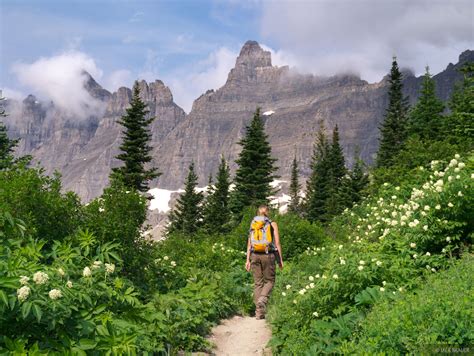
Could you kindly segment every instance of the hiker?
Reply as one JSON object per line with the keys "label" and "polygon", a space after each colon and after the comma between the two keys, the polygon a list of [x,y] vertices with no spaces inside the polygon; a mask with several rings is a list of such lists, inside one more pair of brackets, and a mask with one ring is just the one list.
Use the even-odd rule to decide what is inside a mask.
{"label": "hiker", "polygon": [[283,267],[282,253],[277,223],[271,221],[268,216],[269,210],[267,206],[263,205],[257,209],[257,215],[253,218],[250,229],[247,247],[247,252],[246,271],[252,270],[254,281],[254,302],[256,306],[256,319],[265,319],[265,314],[266,306],[275,281],[275,264],[277,260],[281,270]]}

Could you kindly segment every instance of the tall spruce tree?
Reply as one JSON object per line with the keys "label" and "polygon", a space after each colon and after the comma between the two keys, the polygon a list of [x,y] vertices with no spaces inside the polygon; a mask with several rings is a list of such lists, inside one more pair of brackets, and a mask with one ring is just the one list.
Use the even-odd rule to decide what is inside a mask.
{"label": "tall spruce tree", "polygon": [[[18,139],[10,139],[8,136],[6,125],[0,121],[0,170],[10,167],[15,160],[13,154],[13,152],[19,141]],[[4,98],[0,98],[0,117],[6,117],[5,110],[3,104]]]}
{"label": "tall spruce tree", "polygon": [[295,155],[292,163],[291,176],[291,180],[289,189],[290,201],[288,207],[288,211],[295,214],[301,214],[300,198],[299,194],[301,187],[298,176],[298,163]]}
{"label": "tall spruce tree", "polygon": [[399,69],[398,64],[395,57],[393,59],[391,71],[389,78],[389,90],[388,92],[389,102],[382,125],[380,127],[381,136],[379,140],[380,143],[376,161],[376,167],[387,167],[391,165],[394,158],[400,150],[406,138],[407,132],[407,123],[408,101],[403,95],[402,91],[403,87],[402,78],[402,74]]}
{"label": "tall spruce tree", "polygon": [[426,67],[426,72],[423,79],[421,91],[421,94],[416,104],[409,113],[408,120],[408,135],[416,134],[422,139],[436,140],[443,135],[444,117],[442,114],[444,110],[444,105],[442,101],[437,98],[435,90],[435,83],[429,71],[429,67]]}
{"label": "tall spruce tree", "polygon": [[326,136],[324,123],[321,122],[319,130],[317,133],[311,160],[311,168],[312,172],[307,184],[305,202],[305,211],[307,219],[312,222],[317,221],[325,221],[328,219],[327,212],[327,200],[329,196],[329,189],[331,182],[331,178],[330,167],[328,158],[330,154],[330,149],[331,147]]}
{"label": "tall spruce tree", "polygon": [[216,184],[208,192],[204,212],[204,229],[210,233],[222,232],[228,230],[230,219],[229,197],[230,179],[230,173],[228,165],[224,157],[222,155],[216,178]]}
{"label": "tall spruce tree", "polygon": [[189,171],[185,183],[185,191],[179,197],[174,208],[169,215],[170,224],[168,228],[168,233],[179,232],[186,234],[195,234],[202,225],[202,204],[204,197],[202,192],[195,191],[198,183],[198,177],[195,172],[194,167],[194,163],[192,162],[189,167]]}
{"label": "tall spruce tree", "polygon": [[268,137],[264,129],[264,123],[260,115],[260,108],[257,108],[252,120],[246,128],[246,132],[245,137],[237,143],[243,147],[236,162],[238,167],[234,181],[235,185],[235,189],[232,193],[232,212],[239,217],[244,207],[268,203],[268,199],[274,192],[270,184],[278,176],[273,173],[278,169],[275,165],[276,159],[271,156],[271,147],[268,141]]}
{"label": "tall spruce tree", "polygon": [[347,170],[345,166],[345,160],[342,148],[340,144],[339,133],[338,127],[336,124],[333,130],[332,141],[330,145],[328,157],[328,163],[330,178],[330,182],[327,189],[328,193],[328,197],[326,201],[326,214],[327,218],[334,216],[342,211],[347,205],[350,200],[349,186],[347,186],[346,178]]}
{"label": "tall spruce tree", "polygon": [[451,112],[447,119],[447,125],[446,134],[450,136],[451,141],[458,143],[462,142],[466,145],[472,146],[474,142],[474,75],[474,63],[470,62],[462,66],[461,70],[464,75],[464,79],[461,83],[456,85],[450,100],[449,105]]}
{"label": "tall spruce tree", "polygon": [[368,186],[369,180],[368,175],[365,170],[365,163],[360,157],[358,150],[357,149],[355,156],[355,162],[350,173],[351,193],[352,197],[351,198],[351,203],[358,203],[362,198],[362,194],[363,190]]}
{"label": "tall spruce tree", "polygon": [[126,109],[126,113],[118,122],[125,128],[122,132],[123,136],[123,141],[120,147],[121,152],[116,158],[124,162],[123,166],[113,169],[111,179],[117,179],[127,187],[143,192],[148,190],[148,182],[160,175],[155,167],[147,169],[145,165],[151,162],[152,158],[150,154],[152,147],[148,145],[152,136],[149,130],[149,125],[153,122],[155,118],[147,118],[148,111],[145,104],[140,97],[140,90],[138,82],[135,82],[130,107]]}

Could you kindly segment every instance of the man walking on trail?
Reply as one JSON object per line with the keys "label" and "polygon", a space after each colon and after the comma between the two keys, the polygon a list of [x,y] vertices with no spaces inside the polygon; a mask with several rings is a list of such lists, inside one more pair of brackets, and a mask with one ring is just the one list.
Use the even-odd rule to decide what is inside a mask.
{"label": "man walking on trail", "polygon": [[246,271],[252,270],[254,281],[254,301],[256,308],[256,319],[265,319],[266,306],[275,281],[275,264],[277,260],[281,270],[283,267],[282,252],[277,224],[269,219],[268,214],[269,210],[267,206],[263,205],[257,209],[257,215],[253,218],[250,229],[247,247],[247,252]]}

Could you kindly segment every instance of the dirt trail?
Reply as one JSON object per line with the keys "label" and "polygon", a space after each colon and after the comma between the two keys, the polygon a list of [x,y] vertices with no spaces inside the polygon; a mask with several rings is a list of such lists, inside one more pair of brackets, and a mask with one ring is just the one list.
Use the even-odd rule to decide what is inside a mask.
{"label": "dirt trail", "polygon": [[265,347],[271,336],[270,329],[264,320],[257,320],[253,317],[234,316],[230,319],[225,320],[219,325],[213,328],[209,341],[216,345],[212,354],[219,356],[233,356],[258,355],[271,356],[271,349]]}

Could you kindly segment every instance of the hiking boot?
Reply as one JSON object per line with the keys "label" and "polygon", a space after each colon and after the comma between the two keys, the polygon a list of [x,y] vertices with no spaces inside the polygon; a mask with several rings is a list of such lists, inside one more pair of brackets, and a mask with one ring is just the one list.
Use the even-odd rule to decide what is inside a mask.
{"label": "hiking boot", "polygon": [[257,314],[256,317],[257,320],[265,319],[265,315],[263,314]]}

